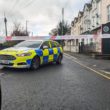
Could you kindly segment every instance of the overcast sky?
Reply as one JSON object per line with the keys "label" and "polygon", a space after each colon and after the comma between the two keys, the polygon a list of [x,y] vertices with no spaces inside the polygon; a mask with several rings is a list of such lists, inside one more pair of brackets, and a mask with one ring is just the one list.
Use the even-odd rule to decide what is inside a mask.
{"label": "overcast sky", "polygon": [[5,35],[4,26],[3,17],[4,13],[4,11],[8,21],[8,34],[12,31],[14,22],[21,23],[21,24],[25,29],[26,19],[28,22],[28,31],[29,31],[35,35],[48,35],[51,29],[55,28],[58,23],[61,19],[61,10],[63,6],[65,9],[65,20],[69,21],[68,22],[68,23],[72,23],[71,22],[76,15],[77,17],[78,12],[83,9],[84,4],[89,2],[91,0],[0,0],[0,35]]}

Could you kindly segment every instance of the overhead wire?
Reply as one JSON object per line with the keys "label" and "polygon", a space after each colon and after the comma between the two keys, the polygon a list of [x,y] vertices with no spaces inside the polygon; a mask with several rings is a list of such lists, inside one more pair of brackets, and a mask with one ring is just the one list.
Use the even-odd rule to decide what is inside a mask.
{"label": "overhead wire", "polygon": [[31,0],[22,8],[26,8],[33,4],[35,1],[36,0]]}

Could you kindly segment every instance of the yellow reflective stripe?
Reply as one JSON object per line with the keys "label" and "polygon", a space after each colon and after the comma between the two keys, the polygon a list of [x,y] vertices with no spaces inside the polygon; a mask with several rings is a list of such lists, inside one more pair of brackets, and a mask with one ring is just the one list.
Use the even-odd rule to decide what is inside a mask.
{"label": "yellow reflective stripe", "polygon": [[43,51],[43,56],[48,56],[49,55],[49,51],[50,50],[46,49],[44,50]]}
{"label": "yellow reflective stripe", "polygon": [[40,64],[43,64],[43,56],[41,56],[40,59]]}
{"label": "yellow reflective stripe", "polygon": [[63,51],[62,47],[58,47],[60,48],[60,52],[62,53]]}
{"label": "yellow reflective stripe", "polygon": [[51,49],[52,47],[51,42],[49,40],[49,45]]}
{"label": "yellow reflective stripe", "polygon": [[58,54],[58,48],[53,48],[53,54]]}
{"label": "yellow reflective stripe", "polygon": [[53,55],[49,55],[49,60],[51,61],[55,60],[54,59]]}

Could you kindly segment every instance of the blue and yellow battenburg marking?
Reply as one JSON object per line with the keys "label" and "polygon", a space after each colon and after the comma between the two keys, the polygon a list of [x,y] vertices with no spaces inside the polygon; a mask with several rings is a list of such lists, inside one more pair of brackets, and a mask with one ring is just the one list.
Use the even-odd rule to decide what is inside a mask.
{"label": "blue and yellow battenburg marking", "polygon": [[[40,58],[40,64],[47,63],[52,61],[56,61],[60,53],[62,53],[62,48],[60,47],[54,47],[56,48],[52,48],[43,50],[41,49],[35,50],[36,56],[37,54]],[[28,59],[27,62],[30,66],[31,64],[31,60],[33,59]]]}
{"label": "blue and yellow battenburg marking", "polygon": [[37,54],[40,58],[41,64],[51,62],[52,61],[56,61],[60,53],[62,53],[62,48],[60,47],[55,48],[45,49],[44,51],[40,50],[36,51],[36,56]]}

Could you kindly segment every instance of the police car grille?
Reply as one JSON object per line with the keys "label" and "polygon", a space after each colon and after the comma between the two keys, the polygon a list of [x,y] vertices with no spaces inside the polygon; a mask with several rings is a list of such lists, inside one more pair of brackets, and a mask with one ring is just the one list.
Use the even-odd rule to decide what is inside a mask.
{"label": "police car grille", "polygon": [[15,60],[17,58],[11,55],[0,55],[0,60]]}
{"label": "police car grille", "polygon": [[0,63],[0,65],[7,66],[13,66],[13,63],[6,64],[2,63]]}

